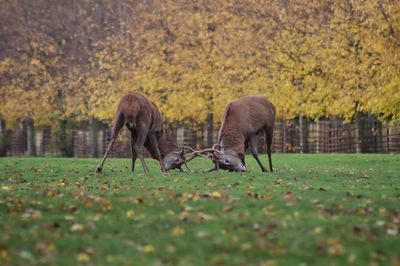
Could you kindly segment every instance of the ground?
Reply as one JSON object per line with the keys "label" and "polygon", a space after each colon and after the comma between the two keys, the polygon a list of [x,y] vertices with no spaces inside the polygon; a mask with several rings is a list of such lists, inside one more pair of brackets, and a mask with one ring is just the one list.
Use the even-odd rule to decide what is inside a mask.
{"label": "ground", "polygon": [[[110,159],[106,162],[103,175],[94,173],[98,159],[36,158],[0,158],[0,265],[30,265],[34,264],[63,265],[281,265],[399,265],[400,261],[400,155],[380,155],[326,154],[309,155],[291,154],[273,154],[275,173],[262,173],[251,156],[247,156],[248,172],[244,173],[217,172],[207,173],[202,172],[212,166],[207,160],[197,159],[190,163],[191,172],[162,174],[156,161],[148,159],[151,174],[145,176],[138,161],[135,174],[130,172],[130,161],[126,159]],[[262,160],[266,163],[266,156],[262,154]]]}

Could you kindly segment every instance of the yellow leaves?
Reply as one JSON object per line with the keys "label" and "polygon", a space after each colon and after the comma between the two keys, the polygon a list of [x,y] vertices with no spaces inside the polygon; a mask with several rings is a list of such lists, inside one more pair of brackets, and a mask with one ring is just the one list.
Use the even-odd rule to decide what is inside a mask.
{"label": "yellow leaves", "polygon": [[[23,54],[16,58],[5,58],[0,63],[0,73],[4,76],[9,72],[14,78],[1,88],[11,92],[1,98],[6,104],[0,107],[0,115],[11,121],[30,114],[41,123],[50,123],[48,116],[71,116],[80,121],[92,116],[110,122],[115,112],[115,104],[123,92],[139,90],[148,95],[159,107],[165,118],[173,122],[192,121],[198,124],[203,123],[208,112],[212,112],[217,122],[220,118],[223,108],[228,101],[248,94],[259,94],[269,97],[277,108],[279,117],[289,118],[300,114],[315,118],[332,115],[339,115],[350,119],[355,112],[354,101],[359,101],[362,110],[380,115],[384,118],[400,119],[398,69],[399,51],[388,24],[377,7],[368,2],[355,5],[357,12],[351,12],[335,2],[330,9],[332,14],[326,14],[325,4],[321,2],[292,3],[284,8],[275,2],[265,5],[258,1],[250,1],[251,5],[261,14],[274,14],[273,18],[255,15],[251,12],[236,12],[240,9],[247,10],[246,3],[219,2],[189,3],[168,1],[160,4],[161,12],[143,12],[149,8],[141,4],[135,6],[139,15],[136,22],[124,24],[124,32],[115,31],[103,37],[93,35],[95,52],[86,64],[67,65],[60,55],[67,39],[62,35],[58,45],[40,32],[30,32],[32,55]],[[64,98],[60,107],[56,90],[65,85]],[[385,3],[386,11],[395,14],[398,10],[394,3]],[[398,21],[393,20],[393,28],[398,28]],[[168,32],[159,24],[168,25]],[[26,93],[25,88],[31,90],[30,94]],[[168,92],[159,92],[160,88]],[[46,54],[44,58],[37,56]]]}
{"label": "yellow leaves", "polygon": [[154,253],[155,251],[155,249],[153,245],[149,244],[145,245],[143,248],[143,252],[148,253]]}
{"label": "yellow leaves", "polygon": [[1,189],[6,192],[10,192],[14,189],[10,186],[2,186],[2,188]]}
{"label": "yellow leaves", "polygon": [[30,64],[35,67],[41,66],[41,62],[36,58],[32,58]]}
{"label": "yellow leaves", "polygon": [[323,229],[320,227],[315,227],[313,231],[314,234],[319,234],[323,232]]}
{"label": "yellow leaves", "polygon": [[83,253],[79,253],[76,257],[76,260],[80,263],[86,263],[90,261],[90,256],[88,254],[81,252]]}
{"label": "yellow leaves", "polygon": [[184,234],[185,232],[185,230],[179,227],[174,227],[171,231],[171,235],[174,236],[179,236]]}
{"label": "yellow leaves", "polygon": [[133,210],[129,210],[128,212],[127,210],[126,217],[129,218],[133,218],[135,216],[135,212]]}
{"label": "yellow leaves", "polygon": [[343,255],[344,253],[344,249],[343,245],[342,245],[340,240],[332,238],[330,238],[326,241],[328,248],[328,254],[333,255]]}
{"label": "yellow leaves", "polygon": [[216,199],[218,199],[222,198],[222,196],[221,192],[215,191],[211,193],[211,196]]}
{"label": "yellow leaves", "polygon": [[67,186],[69,184],[69,180],[65,178],[61,178],[63,179],[60,179],[59,184],[61,186]]}

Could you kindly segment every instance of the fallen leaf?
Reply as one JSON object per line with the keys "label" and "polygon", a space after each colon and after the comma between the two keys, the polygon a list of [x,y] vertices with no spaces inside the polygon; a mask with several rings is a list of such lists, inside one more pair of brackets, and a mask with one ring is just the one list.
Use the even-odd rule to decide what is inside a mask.
{"label": "fallen leaf", "polygon": [[143,248],[143,251],[146,253],[154,253],[155,251],[155,249],[153,245],[147,244],[149,245],[145,245]]}
{"label": "fallen leaf", "polygon": [[84,226],[83,225],[78,223],[75,223],[71,226],[70,231],[73,232],[79,232],[84,230]]}
{"label": "fallen leaf", "polygon": [[216,191],[212,192],[211,195],[212,197],[217,199],[222,198],[222,194],[220,192]]}
{"label": "fallen leaf", "polygon": [[344,254],[344,249],[342,245],[340,240],[338,239],[331,238],[326,241],[328,249],[327,250],[330,255],[340,255]]}
{"label": "fallen leaf", "polygon": [[396,236],[398,233],[398,228],[394,226],[390,227],[388,227],[386,231],[386,234],[392,236]]}
{"label": "fallen leaf", "polygon": [[185,230],[179,227],[176,227],[172,229],[171,234],[173,236],[178,236],[183,235],[185,231],[183,231]]}
{"label": "fallen leaf", "polygon": [[76,258],[78,262],[83,263],[89,262],[90,260],[90,256],[87,254],[83,252],[82,252],[78,254]]}
{"label": "fallen leaf", "polygon": [[319,234],[324,230],[320,227],[315,227],[313,231],[314,233],[315,234]]}
{"label": "fallen leaf", "polygon": [[135,212],[133,210],[129,210],[129,212],[128,210],[126,214],[127,218],[131,218],[135,216]]}
{"label": "fallen leaf", "polygon": [[12,191],[12,187],[8,186],[2,186],[2,190],[8,192]]}

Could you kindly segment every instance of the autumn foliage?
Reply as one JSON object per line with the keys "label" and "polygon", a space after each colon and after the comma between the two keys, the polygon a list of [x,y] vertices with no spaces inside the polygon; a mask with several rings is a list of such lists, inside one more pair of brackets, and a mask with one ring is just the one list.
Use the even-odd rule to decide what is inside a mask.
{"label": "autumn foliage", "polygon": [[272,1],[190,1],[186,0],[124,1],[68,1],[60,2],[36,0],[32,1],[1,1],[0,20],[0,117],[11,122],[31,116],[38,124],[47,124],[68,118],[80,121],[92,117],[111,122],[119,97],[127,91],[140,91],[155,101],[168,121],[202,123],[210,111],[218,121],[226,102],[239,97],[253,94],[267,96],[276,106],[280,117],[288,118],[300,115],[313,118],[337,116],[350,120],[358,113],[371,113],[383,119],[400,120],[400,6],[397,1],[332,1]]}

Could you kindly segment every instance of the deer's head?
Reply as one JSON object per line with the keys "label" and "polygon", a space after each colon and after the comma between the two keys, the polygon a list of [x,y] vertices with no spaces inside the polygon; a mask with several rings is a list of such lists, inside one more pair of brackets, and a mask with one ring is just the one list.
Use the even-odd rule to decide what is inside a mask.
{"label": "deer's head", "polygon": [[181,171],[183,171],[181,166],[186,164],[186,162],[184,154],[184,148],[183,148],[178,151],[173,151],[168,153],[163,157],[162,162],[162,163],[167,171],[171,170],[172,169],[178,169]]}

